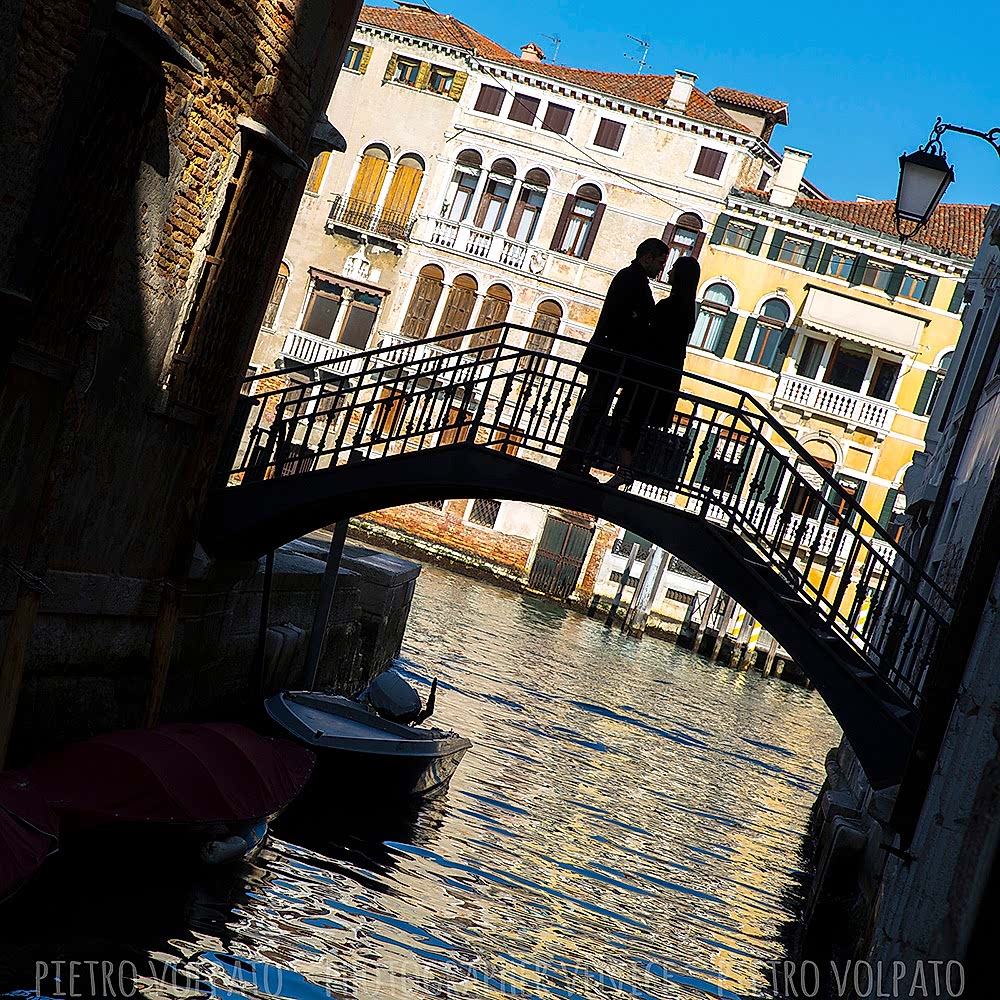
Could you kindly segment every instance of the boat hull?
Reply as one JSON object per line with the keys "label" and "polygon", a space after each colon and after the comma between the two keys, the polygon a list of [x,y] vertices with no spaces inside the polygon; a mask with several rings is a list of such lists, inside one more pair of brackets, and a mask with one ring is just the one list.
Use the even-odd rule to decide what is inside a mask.
{"label": "boat hull", "polygon": [[317,754],[317,764],[312,783],[363,798],[424,797],[437,794],[447,786],[471,743],[454,733],[403,726],[374,716],[357,703],[347,699],[304,692],[285,692],[266,700],[267,712],[284,737],[293,737]]}

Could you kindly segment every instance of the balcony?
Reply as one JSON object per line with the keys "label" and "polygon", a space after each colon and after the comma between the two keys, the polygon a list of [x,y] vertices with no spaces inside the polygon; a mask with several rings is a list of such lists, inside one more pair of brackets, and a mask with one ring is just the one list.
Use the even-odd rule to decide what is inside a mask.
{"label": "balcony", "polygon": [[407,364],[420,361],[442,355],[443,351],[439,344],[428,344],[422,341],[382,331],[379,335],[378,347],[382,349],[396,346],[400,349],[384,355],[384,363],[391,364]]}
{"label": "balcony", "polygon": [[284,357],[295,364],[307,364],[321,366],[326,366],[331,362],[354,355],[358,352],[352,347],[297,329],[292,329],[287,333],[281,352]]}
{"label": "balcony", "polygon": [[536,246],[512,239],[502,232],[495,232],[479,229],[467,224],[439,218],[427,217],[424,232],[427,243],[535,275],[540,275],[544,270],[550,256],[548,252]]}
{"label": "balcony", "polygon": [[328,233],[337,227],[354,230],[382,237],[394,244],[404,244],[410,240],[417,217],[378,208],[377,204],[339,195],[334,198],[326,225]]}
{"label": "balcony", "polygon": [[884,439],[890,428],[898,408],[893,404],[799,376],[783,373],[779,378],[773,404],[775,410],[785,406],[799,409],[807,413],[825,416],[846,425],[848,429],[858,428],[874,432],[877,438]]}

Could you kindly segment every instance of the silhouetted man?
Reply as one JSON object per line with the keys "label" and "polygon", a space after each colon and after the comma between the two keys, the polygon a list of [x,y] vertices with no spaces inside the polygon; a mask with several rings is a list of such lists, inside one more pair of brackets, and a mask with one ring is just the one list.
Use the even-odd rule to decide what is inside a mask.
{"label": "silhouetted man", "polygon": [[596,455],[594,445],[599,432],[604,445],[616,443],[622,421],[609,418],[612,401],[621,383],[626,358],[647,335],[655,304],[648,280],[663,271],[669,248],[660,239],[650,238],[641,243],[631,264],[617,273],[610,284],[593,336],[583,356],[581,367],[587,375],[587,387],[578,404],[568,428],[562,457],[557,466],[558,470],[586,476],[590,458]]}

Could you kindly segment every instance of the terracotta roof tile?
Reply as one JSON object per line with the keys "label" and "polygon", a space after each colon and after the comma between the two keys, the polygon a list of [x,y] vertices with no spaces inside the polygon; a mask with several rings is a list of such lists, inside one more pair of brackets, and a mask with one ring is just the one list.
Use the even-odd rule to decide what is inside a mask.
{"label": "terracotta roof tile", "polygon": [[[473,51],[478,55],[491,61],[517,66],[526,72],[659,109],[663,108],[673,83],[673,76],[615,73],[558,66],[542,62],[526,62],[467,25],[450,15],[407,7],[396,9],[364,5],[358,22],[439,41]],[[694,88],[686,112],[687,117],[734,131],[745,133],[751,131],[731,117],[702,92]]]}
{"label": "terracotta roof tile", "polygon": [[784,112],[787,119],[787,102],[782,101],[726,87],[715,87],[706,95],[714,101],[720,101],[733,104],[743,108],[762,112],[771,115]]}
{"label": "terracotta roof tile", "polygon": [[[971,258],[976,256],[984,235],[984,222],[988,206],[943,204],[935,210],[927,226],[909,242],[953,255]],[[798,198],[794,207],[860,226],[898,238],[895,225],[894,200],[863,201],[857,202]]]}
{"label": "terracotta roof tile", "polygon": [[516,58],[513,54],[477,31],[450,15],[407,7],[399,9],[377,7],[365,5],[361,10],[359,22],[398,31],[418,37],[435,40],[464,49],[468,49],[485,58],[504,61]]}

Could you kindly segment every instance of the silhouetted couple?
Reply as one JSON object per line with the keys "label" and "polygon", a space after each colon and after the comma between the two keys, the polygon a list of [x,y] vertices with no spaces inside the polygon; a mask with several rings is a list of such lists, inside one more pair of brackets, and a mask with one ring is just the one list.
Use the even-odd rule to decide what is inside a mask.
{"label": "silhouetted couple", "polygon": [[667,245],[658,239],[647,239],[638,246],[633,262],[613,277],[593,336],[583,356],[581,367],[587,376],[587,388],[580,399],[568,429],[559,470],[589,477],[588,466],[600,463],[617,465],[618,473],[609,485],[631,482],[636,449],[645,428],[669,428],[673,420],[689,336],[694,328],[700,267],[693,257],[679,257],[669,275],[671,295],[655,304],[648,280],[661,272],[669,255]]}

